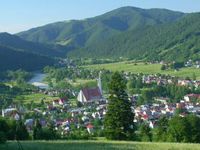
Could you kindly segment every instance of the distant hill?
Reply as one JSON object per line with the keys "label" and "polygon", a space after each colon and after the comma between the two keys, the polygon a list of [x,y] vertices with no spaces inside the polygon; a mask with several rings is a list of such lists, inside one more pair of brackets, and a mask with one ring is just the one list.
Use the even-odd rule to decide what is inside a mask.
{"label": "distant hill", "polygon": [[24,40],[19,37],[15,35],[12,35],[8,33],[0,33],[0,45],[4,45],[2,46],[13,48],[18,50],[21,51],[37,54],[52,57],[59,57],[63,56],[64,53],[60,50],[54,46],[52,45],[45,45],[40,43],[36,43]]}
{"label": "distant hill", "polygon": [[41,56],[36,54],[20,51],[16,50],[12,48],[10,48],[3,46],[0,45],[0,71],[12,70],[23,69],[29,71],[33,71],[41,69],[45,66],[48,65],[53,65],[54,61],[54,60],[45,56]]}
{"label": "distant hill", "polygon": [[200,13],[196,13],[192,14],[188,14],[176,21],[176,22],[148,27],[135,30],[127,31],[118,35],[119,36],[114,36],[103,42],[95,43],[81,49],[75,50],[70,54],[75,57],[79,56],[86,57],[122,57],[120,56],[131,58],[154,60],[173,60],[182,61],[186,60],[191,59],[195,60],[200,59]]}
{"label": "distant hill", "polygon": [[[103,43],[109,39],[118,36],[123,33],[135,30],[142,30],[147,27],[152,26],[171,23],[175,21],[184,15],[184,14],[180,12],[176,12],[164,9],[143,9],[132,7],[124,7],[112,11],[102,15],[96,17],[83,20],[74,20],[50,24],[23,32],[16,34],[20,37],[24,39],[29,41],[50,44],[62,45],[62,46],[66,47],[67,51],[71,50],[72,54],[75,49],[80,49],[88,47],[93,47],[93,45],[98,45],[98,43]],[[84,57],[87,55],[87,51],[82,51],[81,54],[85,53]],[[73,54],[78,54],[77,52]]]}
{"label": "distant hill", "polygon": [[172,11],[164,9],[143,9],[132,7],[123,7],[104,14],[99,16],[82,20],[74,20],[50,24],[23,32],[16,34],[23,39],[34,42],[38,42],[44,44],[51,44],[63,47],[65,48],[61,51],[71,57],[109,58],[116,58],[123,57],[135,59],[152,60],[175,60],[180,61],[190,59],[190,58],[195,60],[200,59],[199,53],[200,45],[199,37],[200,27],[200,14],[196,13],[186,14],[179,12]]}

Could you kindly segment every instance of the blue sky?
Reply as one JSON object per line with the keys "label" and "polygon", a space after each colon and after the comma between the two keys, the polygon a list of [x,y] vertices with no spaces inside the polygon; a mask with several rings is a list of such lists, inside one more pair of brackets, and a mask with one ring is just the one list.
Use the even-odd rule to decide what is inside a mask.
{"label": "blue sky", "polygon": [[124,6],[133,6],[143,8],[165,8],[178,11],[187,12],[200,12],[200,0],[0,0],[0,32],[6,32],[15,33],[35,27],[58,21],[61,21],[73,19],[82,19],[91,17],[99,15],[117,8]]}

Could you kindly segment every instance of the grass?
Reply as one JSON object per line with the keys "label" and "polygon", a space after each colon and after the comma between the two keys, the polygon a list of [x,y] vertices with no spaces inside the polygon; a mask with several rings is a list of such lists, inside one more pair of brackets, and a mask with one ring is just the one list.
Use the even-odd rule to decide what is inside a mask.
{"label": "grass", "polygon": [[[192,144],[172,143],[157,143],[139,142],[135,142],[115,141],[109,141],[103,140],[105,141],[31,141],[21,142],[21,144],[24,150],[200,150],[200,145],[198,144]],[[18,148],[17,142],[8,142],[7,144],[1,145],[0,144],[0,149],[3,150],[17,150]]]}
{"label": "grass", "polygon": [[200,69],[189,67],[191,68],[183,68],[178,71],[170,70],[161,70],[161,64],[151,64],[137,63],[137,65],[134,64],[136,63],[121,62],[117,62],[119,63],[100,64],[94,65],[82,66],[85,68],[94,70],[99,69],[104,69],[114,71],[123,71],[136,73],[153,74],[159,73],[162,74],[167,74],[180,77],[188,77],[193,78],[194,75],[194,73],[198,80],[199,78],[200,80]]}
{"label": "grass", "polygon": [[74,82],[70,81],[69,82],[72,86],[76,87],[90,85],[95,85],[96,83],[96,81],[91,79],[92,80],[87,79],[89,80],[85,79],[76,79]]}
{"label": "grass", "polygon": [[50,96],[40,93],[33,93],[35,94],[26,95],[22,95],[13,101],[19,101],[19,100],[25,104],[30,103],[31,101],[35,101],[33,102],[37,104],[40,103],[42,99],[46,102],[50,102],[58,98],[59,97],[54,97]]}

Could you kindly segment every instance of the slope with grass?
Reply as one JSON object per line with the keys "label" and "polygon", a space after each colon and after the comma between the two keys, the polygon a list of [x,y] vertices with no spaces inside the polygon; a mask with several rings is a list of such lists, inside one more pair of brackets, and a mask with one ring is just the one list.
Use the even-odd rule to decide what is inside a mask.
{"label": "slope with grass", "polygon": [[[138,142],[134,142],[114,141],[27,141],[25,142],[21,142],[21,144],[24,150],[200,150],[200,146],[199,144],[195,144],[171,143],[154,143]],[[18,146],[16,142],[8,142],[8,143],[4,145],[0,145],[0,149],[5,150],[13,150],[18,148]]]}

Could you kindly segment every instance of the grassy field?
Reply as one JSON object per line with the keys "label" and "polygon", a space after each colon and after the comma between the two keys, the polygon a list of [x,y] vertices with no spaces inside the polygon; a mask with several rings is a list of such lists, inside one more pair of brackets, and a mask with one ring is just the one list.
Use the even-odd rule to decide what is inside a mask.
{"label": "grassy field", "polygon": [[85,80],[81,79],[76,79],[76,80],[72,82],[73,81],[67,81],[73,86],[78,87],[79,86],[92,85],[96,84],[96,80],[89,80],[83,79]]}
{"label": "grassy field", "polygon": [[163,74],[167,74],[175,76],[184,77],[188,77],[192,78],[194,75],[198,78],[196,79],[200,79],[200,69],[194,68],[185,68],[178,70],[180,71],[168,70],[162,71],[161,68],[161,64],[151,64],[137,63],[137,65],[134,64],[136,63],[119,62],[117,63],[103,64],[91,65],[87,66],[83,66],[84,68],[91,69],[105,69],[113,71],[123,71],[136,73],[153,74],[158,73]]}
{"label": "grassy field", "polygon": [[[21,142],[21,144],[23,148],[23,150],[200,150],[200,145],[198,144],[185,144],[167,143],[153,143],[137,142],[109,141],[52,141],[39,141],[31,142],[33,141],[28,141],[26,142]],[[8,142],[7,144],[1,145],[0,144],[0,149],[3,150],[18,150],[18,146],[16,142]]]}
{"label": "grassy field", "polygon": [[31,101],[35,101],[33,102],[36,103],[36,104],[41,102],[42,98],[45,102],[51,102],[51,101],[56,99],[59,97],[54,97],[50,96],[40,93],[35,93],[37,94],[23,95],[14,100],[15,101],[19,101],[19,100],[25,104],[30,103]]}

